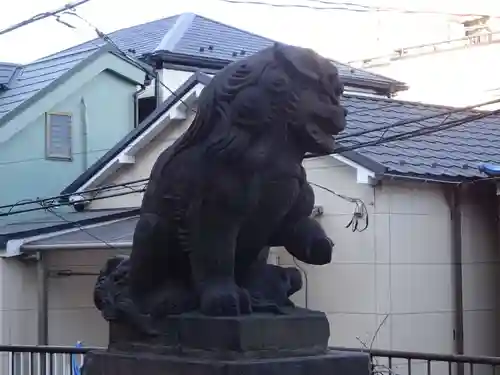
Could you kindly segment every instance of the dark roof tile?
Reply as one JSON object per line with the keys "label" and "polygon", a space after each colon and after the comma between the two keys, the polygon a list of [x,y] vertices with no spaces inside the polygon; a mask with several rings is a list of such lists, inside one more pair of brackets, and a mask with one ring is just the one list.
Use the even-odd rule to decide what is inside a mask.
{"label": "dark roof tile", "polygon": [[10,80],[8,90],[0,91],[0,126],[2,123],[3,117],[27,101],[43,89],[48,86],[91,55],[97,51],[97,48],[80,48],[70,52],[63,53],[50,57],[44,58],[18,68],[16,75]]}
{"label": "dark roof tile", "polygon": [[[495,115],[446,130],[402,141],[397,141],[375,146],[356,149],[355,152],[375,161],[387,168],[388,172],[405,174],[426,175],[436,177],[455,178],[486,177],[477,169],[481,163],[488,162],[500,164],[500,116]],[[377,131],[342,141],[341,144],[348,146],[356,143],[376,140],[383,136],[392,135],[439,124],[443,122],[464,118],[471,115],[479,113],[478,111],[466,111],[450,115],[446,115],[452,108],[440,106],[386,99],[356,96],[345,96],[344,103],[351,112],[348,116],[348,124],[345,134],[356,131],[374,129],[404,120],[410,120],[434,114],[443,113],[443,116],[395,128],[385,131]]]}
{"label": "dark roof tile", "polygon": [[[166,51],[198,57],[211,57],[216,59],[233,61],[258,51],[271,45],[276,41],[191,13],[183,14],[161,19],[119,30],[108,34],[109,38],[124,52],[134,50],[136,57],[154,52],[160,45],[164,37],[169,40]],[[405,85],[399,81],[331,60],[338,69],[341,76],[356,79],[361,81],[366,80],[388,84]],[[77,48],[86,47],[105,44],[101,39],[95,39],[61,52],[69,51]]]}

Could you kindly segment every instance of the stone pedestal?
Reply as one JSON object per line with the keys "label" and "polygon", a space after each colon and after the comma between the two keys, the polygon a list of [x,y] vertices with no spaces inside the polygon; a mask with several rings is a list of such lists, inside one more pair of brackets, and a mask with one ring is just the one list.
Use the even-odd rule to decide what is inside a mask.
{"label": "stone pedestal", "polygon": [[163,334],[156,337],[145,337],[126,327],[114,324],[110,325],[110,344],[108,350],[90,352],[85,356],[84,375],[252,375],[369,375],[369,355],[365,353],[342,352],[328,350],[329,324],[324,313],[296,309],[285,315],[253,314],[248,316],[212,318],[196,314],[186,314],[166,319],[162,330]]}

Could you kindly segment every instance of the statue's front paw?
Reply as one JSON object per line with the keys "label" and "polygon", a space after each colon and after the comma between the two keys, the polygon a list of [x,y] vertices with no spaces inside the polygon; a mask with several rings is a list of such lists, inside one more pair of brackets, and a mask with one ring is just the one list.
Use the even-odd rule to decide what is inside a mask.
{"label": "statue's front paw", "polygon": [[310,257],[310,264],[319,265],[324,265],[330,263],[332,259],[332,252],[334,245],[333,241],[329,237],[325,236],[326,237],[321,237],[314,240],[311,246]]}
{"label": "statue's front paw", "polygon": [[200,309],[203,314],[213,316],[234,316],[251,313],[251,300],[247,291],[239,287],[232,281],[226,281],[222,282],[208,282],[204,287],[201,295],[200,304]]}

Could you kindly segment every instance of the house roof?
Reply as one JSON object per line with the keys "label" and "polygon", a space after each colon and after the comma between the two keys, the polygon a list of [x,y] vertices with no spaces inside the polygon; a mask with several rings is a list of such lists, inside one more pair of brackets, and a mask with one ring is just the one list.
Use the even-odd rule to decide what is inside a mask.
{"label": "house roof", "polygon": [[65,53],[51,58],[45,58],[23,66],[19,66],[19,73],[9,81],[9,90],[0,91],[0,124],[6,121],[7,117],[13,117],[17,109],[21,110],[21,106],[27,106],[29,98],[34,100],[41,92],[73,69],[80,63],[88,58],[99,49],[94,47]]}
{"label": "house roof", "polygon": [[12,79],[20,65],[10,63],[0,62],[0,92],[7,89]]}
{"label": "house roof", "polygon": [[[450,129],[402,141],[397,141],[356,150],[352,159],[356,159],[356,154],[374,162],[385,168],[385,173],[437,178],[443,180],[460,180],[487,177],[478,168],[480,164],[487,162],[500,164],[500,116],[493,115],[488,117],[461,125]],[[393,135],[440,124],[445,121],[457,120],[479,113],[478,111],[468,111],[447,115],[454,108],[388,99],[357,96],[347,96],[343,101],[349,111],[345,134],[376,128],[402,121],[410,120],[441,113],[446,115],[416,123],[406,125],[386,131],[378,131],[353,138],[348,142],[342,140],[342,145],[350,146],[356,143],[376,140],[383,136]]]}
{"label": "house roof", "polygon": [[[118,220],[107,220],[102,222],[102,224],[93,226],[82,230],[76,230],[64,232],[58,235],[42,238],[27,242],[23,247],[27,250],[32,249],[40,250],[41,249],[62,249],[74,246],[76,243],[80,248],[89,249],[93,247],[102,247],[103,243],[107,247],[113,248],[118,246],[121,248],[131,247],[135,228],[137,224],[139,216],[136,215]],[[53,232],[59,232],[54,230]]]}
{"label": "house roof", "polygon": [[0,126],[1,126],[49,92],[105,53],[112,53],[121,58],[119,53],[110,46],[103,46],[90,45],[79,48],[76,48],[71,50],[37,60],[24,66],[18,65],[10,66],[6,64],[0,64],[0,86],[2,82],[2,77],[6,81],[9,74],[8,84],[8,88],[0,91]]}
{"label": "house roof", "polygon": [[[492,116],[447,130],[402,141],[396,141],[346,152],[340,155],[380,175],[389,174],[457,181],[468,179],[486,177],[478,168],[483,162],[500,163],[500,148],[496,143],[500,138],[500,116]],[[447,114],[452,108],[448,107],[373,97],[351,95],[347,95],[341,100],[348,110],[347,125],[344,134],[374,129],[404,120],[414,120],[434,114]],[[206,85],[212,78],[202,73],[195,73],[173,94],[145,120],[60,193],[70,194],[76,191],[88,181],[131,143],[149,128],[163,114],[199,83]],[[376,131],[339,142],[343,147],[362,142],[376,140],[381,137],[439,124],[445,119],[449,121],[478,113],[473,111],[467,111],[460,113],[443,116],[402,126],[385,131]]]}
{"label": "house roof", "polygon": [[[191,13],[177,15],[119,30],[108,34],[109,38],[123,51],[127,52],[137,57],[144,57],[156,54],[160,54],[166,58],[170,55],[216,60],[222,63],[228,63],[263,49],[272,45],[275,41],[201,16]],[[374,88],[388,90],[389,93],[407,89],[406,85],[399,81],[360,69],[332,60],[346,84],[351,83],[357,87]],[[106,43],[99,39],[95,39],[61,52],[65,53],[79,48]]]}
{"label": "house roof", "polygon": [[13,221],[4,225],[0,225],[0,248],[4,248],[10,240],[21,239],[61,231],[82,228],[80,227],[116,220],[124,219],[138,215],[139,211],[137,208],[124,208],[118,209],[91,210],[82,212],[58,212],[57,215],[49,212],[43,212],[39,215],[28,220]]}

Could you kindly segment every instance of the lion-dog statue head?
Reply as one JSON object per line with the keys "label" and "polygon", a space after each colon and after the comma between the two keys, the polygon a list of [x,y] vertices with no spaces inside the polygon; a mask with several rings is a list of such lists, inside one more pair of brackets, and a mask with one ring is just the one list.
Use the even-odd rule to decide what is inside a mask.
{"label": "lion-dog statue head", "polygon": [[265,158],[266,150],[273,149],[273,143],[282,147],[285,141],[292,152],[302,155],[309,153],[329,154],[334,151],[334,137],[345,128],[347,111],[339,104],[343,89],[336,67],[330,61],[309,49],[277,43],[247,58],[233,63],[217,74],[203,91],[199,100],[200,104],[196,118],[190,128],[179,141],[178,147],[183,148],[206,141],[207,150],[233,157],[250,153],[253,158]]}

